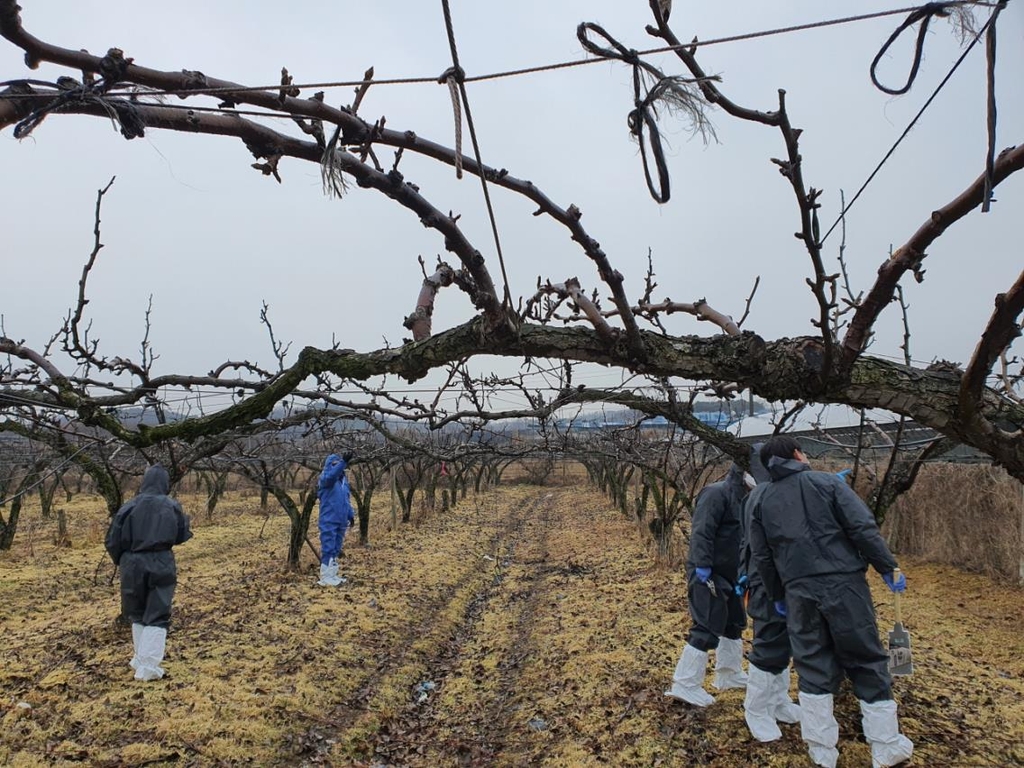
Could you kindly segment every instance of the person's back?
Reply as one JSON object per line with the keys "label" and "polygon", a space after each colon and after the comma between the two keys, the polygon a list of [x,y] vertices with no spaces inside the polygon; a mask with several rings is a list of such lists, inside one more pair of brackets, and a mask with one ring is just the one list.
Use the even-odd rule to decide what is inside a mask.
{"label": "person's back", "polygon": [[865,571],[869,562],[881,573],[890,573],[897,566],[879,533],[873,516],[853,490],[842,479],[831,473],[814,471],[803,461],[773,457],[767,463],[772,482],[752,499],[751,517],[758,520],[772,554],[771,570],[776,571],[780,584],[765,584],[774,599],[781,599],[783,586],[794,580],[836,573],[853,573]]}
{"label": "person's back", "polygon": [[688,602],[691,624],[686,643],[675,668],[672,685],[665,694],[696,706],[708,706],[716,700],[702,688],[709,651],[716,650],[714,686],[720,690],[745,687],[747,678],[742,669],[742,633],[746,623],[742,601],[735,591],[742,535],[741,518],[746,491],[743,468],[734,463],[723,480],[706,486],[698,496],[693,510],[689,551],[686,569],[688,577]]}
{"label": "person's back", "polygon": [[192,537],[188,518],[177,501],[169,497],[169,474],[157,463],[146,470],[137,496],[125,504],[114,516],[106,540],[107,551],[121,570],[122,611],[132,624],[134,654],[130,664],[137,680],[158,680],[165,672],[160,666],[163,659],[177,575],[177,570],[172,547]]}
{"label": "person's back", "polygon": [[839,728],[833,714],[833,699],[845,674],[850,680],[860,704],[864,736],[870,744],[875,768],[896,765],[912,756],[913,744],[899,730],[887,655],[878,634],[872,596],[865,577],[866,564],[870,561],[893,591],[905,589],[905,580],[895,578],[897,564],[880,534],[871,511],[849,487],[835,475],[812,471],[794,438],[780,434],[766,441],[760,455],[772,478],[770,485],[752,498],[749,519],[750,558],[756,566],[770,599],[779,603],[786,617],[794,664],[799,676],[801,731],[815,765],[836,768]]}
{"label": "person's back", "polygon": [[143,493],[136,499],[133,511],[127,518],[122,528],[121,538],[124,550],[137,553],[168,550],[179,542],[183,513],[178,503],[164,493]]}
{"label": "person's back", "polygon": [[686,567],[689,572],[699,566],[709,566],[714,573],[734,585],[738,575],[740,547],[742,536],[741,518],[746,490],[743,483],[743,469],[734,464],[724,479],[708,485],[698,494],[692,520],[690,543]]}

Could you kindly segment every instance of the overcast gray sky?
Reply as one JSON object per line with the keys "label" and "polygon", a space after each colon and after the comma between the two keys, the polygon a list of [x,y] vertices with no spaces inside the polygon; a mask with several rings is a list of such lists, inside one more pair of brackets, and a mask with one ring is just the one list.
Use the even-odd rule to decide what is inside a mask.
{"label": "overcast gray sky", "polygon": [[[273,362],[258,313],[266,300],[279,337],[300,347],[332,343],[364,351],[400,341],[421,280],[417,255],[432,262],[444,243],[407,211],[375,192],[355,188],[341,201],[324,197],[316,165],[283,160],[281,185],[249,168],[252,158],[238,140],[151,131],[129,143],[103,119],[56,115],[19,143],[8,128],[0,137],[4,267],[0,303],[7,334],[41,348],[75,300],[80,269],[90,250],[94,194],[114,174],[118,180],[104,202],[102,254],[90,280],[88,315],[107,355],[137,355],[147,298],[153,293],[152,337],[159,372],[202,373],[228,358]],[[641,295],[648,247],[653,253],[661,297],[687,302],[704,296],[715,308],[738,317],[756,274],[763,280],[746,327],[768,338],[814,333],[815,303],[803,279],[811,273],[809,258],[793,234],[799,223],[791,189],[768,159],[785,154],[779,131],[711,113],[720,142],[705,146],[672,120],[663,121],[673,185],[672,201],[661,207],[649,198],[625,118],[632,105],[631,72],[618,62],[469,85],[484,161],[536,182],[560,205],[577,204],[587,227],[626,278],[629,297]],[[116,45],[142,65],[174,71],[185,68],[251,85],[274,83],[285,65],[300,83],[356,79],[372,64],[378,78],[439,75],[450,63],[440,2],[398,0],[389,3],[235,0],[144,3],[125,0],[21,0],[25,29],[46,41],[99,54]],[[785,88],[792,122],[802,130],[805,183],[825,190],[821,218],[826,227],[839,212],[839,189],[851,197],[962,51],[948,22],[932,23],[919,78],[909,95],[893,98],[874,89],[867,74],[872,57],[903,17],[896,17],[703,48],[697,58],[735,102],[765,111],[777,106],[777,88]],[[866,289],[890,247],[904,242],[935,208],[950,201],[981,172],[986,152],[984,46],[979,44],[848,216],[847,255],[855,288]],[[1022,267],[1020,227],[1024,174],[1003,182],[991,214],[972,213],[930,249],[925,284],[908,283],[914,358],[968,360],[998,292],[1010,286]],[[451,0],[462,65],[470,75],[586,57],[574,35],[579,21],[598,21],[629,48],[654,48],[647,0]],[[538,275],[558,282],[575,275],[591,288],[597,272],[564,230],[509,193],[493,191],[513,296],[530,295]],[[680,39],[706,39],[901,6],[877,2],[676,2],[671,21]],[[388,126],[452,144],[454,124],[447,89],[437,84],[372,87],[360,111],[367,120],[386,115]],[[453,169],[407,155],[401,169],[438,208],[462,214],[460,223],[501,279],[477,179],[455,180]],[[1024,4],[1011,2],[999,21],[999,148],[1024,141]],[[28,73],[19,50],[0,40],[0,79],[57,76],[54,67]],[[881,321],[873,353],[898,356],[902,332],[896,306]],[[911,61],[910,33],[883,60],[883,81],[901,84]],[[472,308],[451,289],[439,299],[435,330],[466,320]],[[715,327],[675,314],[668,325],[673,332],[712,334]],[[669,73],[683,73],[674,56],[651,57]],[[351,103],[352,90],[328,91],[329,103]],[[834,260],[840,239],[831,237],[827,255]]]}

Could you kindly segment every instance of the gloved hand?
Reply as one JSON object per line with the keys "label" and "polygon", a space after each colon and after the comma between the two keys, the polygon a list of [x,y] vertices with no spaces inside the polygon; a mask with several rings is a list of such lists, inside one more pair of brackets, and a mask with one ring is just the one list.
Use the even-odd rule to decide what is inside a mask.
{"label": "gloved hand", "polygon": [[847,468],[835,473],[837,476],[845,482],[847,480],[847,476],[852,473],[853,470],[851,468]]}
{"label": "gloved hand", "polygon": [[354,456],[354,452],[350,450],[342,454],[342,458],[346,464],[350,464]]}
{"label": "gloved hand", "polygon": [[749,580],[747,574],[741,574],[734,587],[735,594],[742,597],[746,591],[748,582]]}
{"label": "gloved hand", "polygon": [[705,583],[711,579],[712,573],[712,569],[704,567],[695,567],[695,573],[697,577],[700,581]]}
{"label": "gloved hand", "polygon": [[786,605],[785,601],[774,601],[774,608],[777,614],[782,617],[787,617],[787,612]]}
{"label": "gloved hand", "polygon": [[906,587],[906,580],[904,575],[900,573],[899,578],[894,580],[892,572],[886,574],[882,574],[883,579],[892,592],[897,593],[895,592],[901,593],[905,591]]}

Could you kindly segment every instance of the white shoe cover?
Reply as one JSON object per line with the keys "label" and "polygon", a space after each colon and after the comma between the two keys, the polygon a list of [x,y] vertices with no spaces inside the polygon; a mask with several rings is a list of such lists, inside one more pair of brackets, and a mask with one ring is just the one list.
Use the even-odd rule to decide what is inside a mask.
{"label": "white shoe cover", "polygon": [[674,671],[672,688],[664,694],[699,707],[705,707],[714,703],[715,699],[703,689],[703,681],[705,676],[708,656],[707,652],[698,650],[687,643]]}
{"label": "white shoe cover", "polygon": [[338,577],[338,565],[336,560],[332,560],[330,564],[325,565],[321,563],[320,570],[320,578],[317,584],[321,586],[338,586],[344,581]]}
{"label": "white shoe cover", "polygon": [[808,747],[808,751],[813,763],[824,768],[836,768],[839,754],[836,748],[839,732],[838,724],[833,715],[833,696],[829,694],[811,694],[799,692],[801,723],[801,734]]}
{"label": "white shoe cover", "polygon": [[162,627],[144,626],[140,636],[137,655],[139,663],[134,676],[138,680],[148,681],[160,679],[164,676],[164,671],[160,666],[164,656],[166,641],[166,629]]}
{"label": "white shoe cover", "polygon": [[873,768],[889,768],[909,759],[913,753],[913,742],[899,732],[896,703],[893,699],[869,703],[860,700],[863,732],[871,747]]}
{"label": "white shoe cover", "polygon": [[773,686],[771,698],[770,713],[776,721],[791,724],[800,723],[800,710],[798,705],[791,700],[789,692],[791,676],[790,669],[788,668],[782,672],[773,676]]}
{"label": "white shoe cover", "polygon": [[747,675],[742,670],[742,639],[736,639],[720,638],[716,653],[715,678],[713,684],[716,689],[723,690],[746,687],[747,683]]}
{"label": "white shoe cover", "polygon": [[744,704],[744,716],[749,729],[753,737],[760,742],[771,742],[781,738],[782,733],[770,712],[773,707],[775,676],[750,663],[748,670],[748,679]]}
{"label": "white shoe cover", "polygon": [[138,650],[143,628],[143,625],[136,623],[132,623],[133,656],[130,662],[130,666],[133,670],[137,669],[139,665]]}

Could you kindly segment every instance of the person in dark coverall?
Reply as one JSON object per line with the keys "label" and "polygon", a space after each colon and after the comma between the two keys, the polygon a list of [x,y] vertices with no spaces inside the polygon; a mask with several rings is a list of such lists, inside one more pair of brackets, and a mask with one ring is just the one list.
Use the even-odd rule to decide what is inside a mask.
{"label": "person in dark coverall", "polygon": [[351,504],[349,483],[344,473],[353,455],[350,451],[341,456],[333,453],[327,457],[319,479],[317,492],[319,504],[318,526],[320,531],[321,553],[320,578],[317,584],[323,586],[337,586],[345,582],[345,578],[338,575],[339,567],[338,559],[348,527],[354,523],[354,511]]}
{"label": "person in dark coverall", "polygon": [[785,617],[776,610],[750,557],[749,535],[752,506],[771,480],[769,473],[761,462],[759,453],[763,443],[752,445],[749,474],[756,485],[747,498],[743,516],[743,543],[740,556],[740,571],[738,591],[745,595],[747,613],[752,620],[753,628],[752,650],[748,656],[748,677],[744,705],[745,719],[753,737],[759,741],[768,742],[780,739],[782,735],[777,722],[792,724],[800,723],[800,709],[789,697],[791,648]]}
{"label": "person in dark coverall", "polygon": [[692,625],[685,645],[674,672],[672,687],[664,694],[700,707],[711,705],[715,700],[703,687],[709,651],[717,648],[714,685],[719,690],[745,687],[747,679],[742,670],[742,634],[746,621],[742,600],[735,592],[741,541],[741,516],[746,493],[743,468],[734,462],[724,480],[707,485],[698,495],[692,517],[690,544],[686,568],[688,579],[688,599]]}
{"label": "person in dark coverall", "polygon": [[122,506],[113,518],[106,537],[105,546],[114,563],[120,567],[121,581],[122,611],[132,624],[133,654],[130,665],[135,670],[134,679],[148,681],[164,677],[164,671],[160,666],[164,656],[167,632],[177,577],[176,565],[172,547],[185,542],[192,537],[188,518],[177,501],[169,497],[169,474],[157,463],[146,470],[137,496]]}
{"label": "person in dark coverall", "polygon": [[896,765],[912,757],[913,743],[900,733],[886,652],[880,640],[871,595],[865,575],[868,564],[875,568],[892,591],[904,591],[906,579],[893,575],[898,565],[880,534],[872,513],[845,481],[830,473],[812,471],[794,438],[782,435],[767,440],[760,453],[772,481],[750,501],[750,554],[770,598],[786,616],[794,662],[798,675],[802,735],[815,765],[834,768],[838,759],[838,724],[833,715],[833,699],[845,672],[859,701],[864,735],[870,746],[874,768]]}

